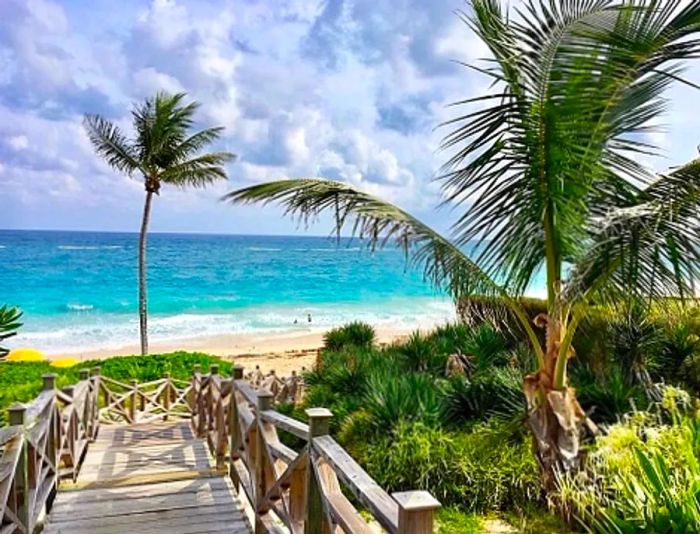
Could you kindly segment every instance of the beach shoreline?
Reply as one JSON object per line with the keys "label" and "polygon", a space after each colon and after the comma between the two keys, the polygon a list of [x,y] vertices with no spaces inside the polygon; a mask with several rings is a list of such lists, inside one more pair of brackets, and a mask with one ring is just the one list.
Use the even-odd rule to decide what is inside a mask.
{"label": "beach shoreline", "polygon": [[[315,362],[318,349],[323,346],[323,336],[330,329],[317,327],[297,331],[273,331],[199,336],[170,340],[153,340],[149,342],[149,353],[154,354],[182,351],[193,352],[202,352],[233,360],[247,368],[257,365],[265,372],[272,370],[281,375],[289,374],[293,370],[299,370],[303,367],[311,368]],[[137,344],[130,344],[114,348],[94,348],[46,355],[49,360],[70,356],[82,361],[120,357],[139,354],[141,347]],[[376,343],[381,344],[389,344],[407,338],[416,328],[391,327],[381,326],[376,328]],[[429,330],[435,325],[426,325],[425,331]]]}

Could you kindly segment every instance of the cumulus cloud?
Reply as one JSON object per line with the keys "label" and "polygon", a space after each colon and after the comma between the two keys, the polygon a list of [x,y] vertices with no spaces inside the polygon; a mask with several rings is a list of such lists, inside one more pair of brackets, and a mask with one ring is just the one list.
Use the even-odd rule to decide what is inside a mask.
{"label": "cumulus cloud", "polygon": [[134,228],[143,194],[139,182],[114,172],[94,155],[80,124],[83,112],[102,113],[128,130],[132,103],[159,90],[184,91],[201,103],[199,125],[224,125],[226,134],[216,148],[233,151],[240,157],[229,169],[232,183],[208,190],[183,193],[166,188],[155,212],[154,227],[166,230],[259,231],[287,228],[256,219],[215,202],[228,188],[280,177],[319,176],[342,180],[421,212],[435,205],[438,185],[431,181],[445,156],[437,152],[440,135],[433,127],[454,115],[445,104],[484,92],[487,81],[450,60],[472,61],[487,54],[484,48],[452,11],[465,6],[461,0],[443,2],[376,0],[152,0],[148,2],[93,2],[89,11],[79,4],[54,0],[0,0],[0,203],[11,206],[9,226],[31,226],[40,214],[54,214],[47,224],[56,227],[90,227],[88,220],[112,229]]}

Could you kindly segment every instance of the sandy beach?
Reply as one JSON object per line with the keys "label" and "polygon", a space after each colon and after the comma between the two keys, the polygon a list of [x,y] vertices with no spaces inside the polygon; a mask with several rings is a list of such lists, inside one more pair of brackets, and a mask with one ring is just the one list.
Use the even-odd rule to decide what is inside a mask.
{"label": "sandy beach", "polygon": [[[318,348],[322,347],[325,328],[307,328],[300,331],[264,332],[195,337],[163,341],[153,340],[149,342],[149,349],[152,354],[179,351],[203,352],[220,356],[226,359],[231,359],[246,367],[260,366],[261,370],[265,372],[274,369],[279,375],[285,375],[294,370],[298,370],[302,367],[311,367],[315,361]],[[72,351],[69,355],[82,360],[100,359],[138,354],[140,349],[138,343],[119,347],[80,351]],[[377,343],[388,344],[406,337],[411,333],[412,329],[381,327],[376,330]],[[48,354],[48,359],[55,359],[68,354]]]}

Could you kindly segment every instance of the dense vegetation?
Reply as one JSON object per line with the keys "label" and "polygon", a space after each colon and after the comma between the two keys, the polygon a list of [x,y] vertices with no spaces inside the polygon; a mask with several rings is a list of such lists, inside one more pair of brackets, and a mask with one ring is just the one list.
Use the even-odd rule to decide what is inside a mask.
{"label": "dense vegetation", "polygon": [[[673,512],[691,524],[700,512],[694,493],[700,483],[699,470],[700,420],[692,413],[689,393],[666,384],[676,383],[696,395],[700,392],[697,363],[700,359],[700,316],[695,311],[652,315],[641,321],[634,309],[623,313],[608,309],[592,315],[589,324],[583,325],[573,343],[581,355],[572,365],[572,387],[576,387],[583,406],[600,428],[599,436],[587,435],[590,454],[580,475],[563,479],[557,494],[543,493],[526,424],[526,405],[521,385],[523,377],[537,364],[528,346],[502,324],[448,325],[426,334],[414,333],[405,341],[381,348],[371,344],[370,327],[354,324],[329,332],[319,367],[307,374],[304,406],[324,406],[333,410],[332,432],[381,485],[392,491],[420,487],[431,491],[449,509],[441,516],[455,518],[461,514],[502,514],[523,529],[541,532],[565,529],[553,516],[560,515],[572,528],[583,527],[601,532],[616,532],[611,522],[635,524],[641,503],[622,500],[623,491],[637,495],[629,485],[637,483],[659,500],[684,492]],[[683,474],[674,475],[672,493],[655,488],[650,462],[661,472],[684,464]],[[649,518],[649,533],[659,526],[661,518]],[[548,523],[527,527],[536,519],[549,515]],[[675,454],[672,466],[664,465],[664,454]],[[295,409],[296,416],[303,417],[303,406]]]}
{"label": "dense vegetation", "polygon": [[167,371],[176,379],[189,379],[192,375],[194,366],[199,363],[205,371],[213,363],[219,365],[222,373],[230,374],[232,364],[217,357],[201,353],[176,352],[168,354],[151,355],[147,357],[133,356],[87,361],[70,368],[55,368],[48,362],[0,362],[0,426],[7,424],[7,408],[15,402],[29,402],[42,390],[42,374],[53,373],[57,375],[56,383],[59,388],[78,382],[79,369],[90,369],[99,365],[101,374],[120,381],[127,381],[133,379],[143,382],[162,378]]}

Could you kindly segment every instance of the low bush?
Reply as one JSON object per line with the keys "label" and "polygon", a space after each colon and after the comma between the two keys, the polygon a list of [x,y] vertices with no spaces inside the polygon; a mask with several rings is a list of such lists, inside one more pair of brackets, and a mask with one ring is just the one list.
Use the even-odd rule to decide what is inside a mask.
{"label": "low bush", "polygon": [[402,422],[395,427],[392,433],[370,444],[367,448],[364,463],[369,472],[382,486],[394,491],[413,489],[427,489],[445,505],[456,504],[469,511],[478,512],[516,508],[537,500],[540,496],[538,472],[529,444],[519,435],[514,436],[509,428],[495,423],[477,426],[470,432],[449,432],[420,423],[408,423]]}
{"label": "low bush", "polygon": [[688,412],[690,396],[675,388],[669,387],[664,390],[663,400],[650,412],[636,412],[609,428],[606,434],[596,439],[586,461],[584,470],[574,475],[561,478],[555,501],[562,510],[588,531],[604,533],[617,532],[696,532],[700,521],[700,448],[700,421],[697,414]]}
{"label": "low bush", "polygon": [[329,330],[324,336],[324,348],[328,350],[335,351],[351,346],[362,348],[371,348],[375,340],[375,332],[373,327],[364,322],[356,321],[343,326]]}

